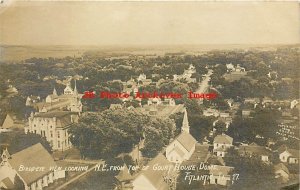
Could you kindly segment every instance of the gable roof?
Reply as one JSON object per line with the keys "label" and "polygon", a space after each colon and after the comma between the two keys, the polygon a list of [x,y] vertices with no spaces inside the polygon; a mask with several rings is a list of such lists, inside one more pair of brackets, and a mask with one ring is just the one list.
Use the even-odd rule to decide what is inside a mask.
{"label": "gable roof", "polygon": [[197,142],[192,135],[186,132],[187,131],[182,131],[181,133],[176,139],[186,150],[190,151],[196,143]]}
{"label": "gable roof", "polygon": [[[34,145],[16,153],[12,155],[11,154],[11,159],[8,159],[8,163],[12,166],[28,185],[37,180],[41,178],[50,172],[49,168],[56,165],[52,157],[43,146],[39,143]],[[44,167],[44,171],[19,171],[18,168],[22,165],[26,167]]]}
{"label": "gable roof", "polygon": [[233,138],[227,135],[223,134],[221,135],[217,135],[214,139],[214,143],[217,143],[224,144],[222,143],[227,144],[232,144],[233,140]]}
{"label": "gable roof", "polygon": [[118,175],[116,177],[120,182],[123,181],[128,181],[132,179],[133,178],[129,171],[129,170],[126,164],[123,165],[124,169],[120,171]]}
{"label": "gable roof", "polygon": [[177,147],[173,148],[170,152],[170,153],[174,151],[175,152],[181,157],[183,158],[185,154],[184,153],[182,150]]}
{"label": "gable roof", "polygon": [[168,170],[154,170],[153,166],[156,164],[160,164],[158,165],[163,167],[166,166],[172,168],[174,165],[170,162],[161,154],[159,154],[152,160],[146,165],[150,167],[146,170],[142,170],[138,175],[136,179],[141,175],[145,176],[154,187],[158,190],[168,190],[168,185],[164,179],[168,172]]}
{"label": "gable roof", "polygon": [[290,153],[291,155],[291,157],[300,158],[300,156],[299,152],[300,154],[299,150],[295,149],[288,148],[286,145],[281,145],[278,149],[278,153],[281,154],[286,151]]}
{"label": "gable roof", "polygon": [[218,175],[219,177],[220,174],[225,176],[229,174],[230,174],[231,171],[233,171],[234,167],[224,166],[216,165],[212,165],[214,166],[209,172],[209,174],[216,175]]}
{"label": "gable roof", "polygon": [[288,169],[283,163],[280,163],[274,166],[274,168],[275,172],[279,170],[282,170],[288,174],[289,174],[289,170]]}

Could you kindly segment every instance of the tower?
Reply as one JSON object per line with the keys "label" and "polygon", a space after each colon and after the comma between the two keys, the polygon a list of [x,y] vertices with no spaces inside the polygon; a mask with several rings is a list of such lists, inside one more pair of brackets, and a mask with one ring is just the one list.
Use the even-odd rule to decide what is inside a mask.
{"label": "tower", "polygon": [[184,115],[182,125],[181,131],[185,131],[185,132],[189,133],[190,126],[189,125],[188,120],[187,111],[185,108]]}
{"label": "tower", "polygon": [[58,96],[57,92],[55,88],[55,86],[53,90],[53,95],[56,96]]}
{"label": "tower", "polygon": [[75,78],[75,82],[74,93],[76,95],[78,95],[77,87],[76,80]]}

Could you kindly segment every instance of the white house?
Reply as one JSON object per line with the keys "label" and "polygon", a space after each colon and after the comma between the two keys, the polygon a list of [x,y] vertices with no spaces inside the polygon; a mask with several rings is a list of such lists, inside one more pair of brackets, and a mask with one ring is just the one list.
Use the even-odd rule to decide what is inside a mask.
{"label": "white house", "polygon": [[55,181],[61,178],[65,178],[65,170],[50,170],[50,167],[54,167],[57,166],[52,157],[42,145],[39,143],[13,154],[11,156],[7,150],[3,151],[1,158],[2,158],[0,169],[0,179],[2,187],[6,185],[8,181],[14,182],[16,174],[24,184],[26,190],[41,190],[48,186]]}
{"label": "white house", "polygon": [[281,162],[292,164],[298,164],[299,162],[299,151],[295,149],[292,149],[286,148],[282,150],[279,150],[279,158]]}
{"label": "white house", "polygon": [[298,103],[299,105],[299,101],[295,99],[296,100],[292,100],[290,104],[290,108],[293,109]]}
{"label": "white house", "polygon": [[225,156],[225,154],[230,147],[232,147],[233,139],[233,138],[227,135],[223,134],[221,135],[217,135],[214,139],[213,143],[214,145],[213,150],[214,154],[218,156],[223,157]]}
{"label": "white house", "polygon": [[215,184],[224,186],[228,186],[232,184],[232,179],[231,174],[234,168],[233,167],[225,166],[216,165],[212,165],[211,169],[209,170],[210,178],[210,184]]}

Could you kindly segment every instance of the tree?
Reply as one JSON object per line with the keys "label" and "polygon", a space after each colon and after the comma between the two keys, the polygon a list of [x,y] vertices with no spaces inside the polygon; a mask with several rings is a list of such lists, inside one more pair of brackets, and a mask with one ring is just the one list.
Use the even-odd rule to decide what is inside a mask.
{"label": "tree", "polygon": [[226,124],[223,122],[219,122],[221,121],[217,122],[214,128],[216,129],[216,133],[217,135],[220,134],[224,133],[226,130]]}
{"label": "tree", "polygon": [[118,109],[116,110],[106,110],[99,113],[89,113],[80,118],[79,123],[75,124],[69,131],[71,135],[70,139],[73,145],[79,149],[83,157],[98,158],[108,159],[116,156],[122,153],[129,153],[133,148],[136,145],[145,137],[145,150],[149,150],[149,156],[152,156],[162,149],[162,147],[169,143],[169,139],[173,137],[173,123],[169,120],[155,119],[145,115],[139,114],[131,110],[123,109]]}

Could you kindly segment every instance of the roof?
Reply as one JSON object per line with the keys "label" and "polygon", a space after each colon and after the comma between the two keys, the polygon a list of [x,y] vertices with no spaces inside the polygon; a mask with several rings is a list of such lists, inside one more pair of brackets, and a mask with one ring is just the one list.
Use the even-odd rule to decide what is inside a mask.
{"label": "roof", "polygon": [[163,166],[168,166],[172,168],[174,165],[170,162],[161,154],[159,154],[152,160],[146,165],[150,168],[146,170],[142,170],[138,175],[138,176],[142,175],[146,177],[157,190],[168,190],[168,185],[165,181],[164,178],[166,175],[168,171],[169,170],[154,170],[153,167],[155,164],[159,164],[159,166],[165,167]]}
{"label": "roof", "polygon": [[192,135],[184,131],[180,132],[182,133],[175,139],[187,150],[190,151],[196,143],[197,142]]}
{"label": "roof", "polygon": [[184,157],[185,153],[184,155],[184,152],[177,147],[173,148],[170,152],[170,153],[174,151],[181,157]]}
{"label": "roof", "polygon": [[289,170],[288,169],[283,163],[278,163],[280,164],[276,164],[274,167],[275,172],[279,170],[283,170],[284,171],[288,174],[289,174]]}
{"label": "roof", "polygon": [[227,144],[232,144],[233,140],[233,138],[227,135],[223,134],[221,135],[217,135],[214,139],[214,143],[217,143],[224,144],[222,143]]}
{"label": "roof", "polygon": [[0,182],[4,184],[6,188],[4,189],[14,189],[14,184],[9,177],[7,177],[5,178]]}
{"label": "roof", "polygon": [[227,166],[226,166],[212,165],[215,167],[211,167],[213,168],[209,171],[209,174],[216,175],[222,175],[226,176],[227,175],[235,168]]}
{"label": "roof", "polygon": [[224,162],[223,158],[218,156],[209,154],[206,159],[205,162],[211,165],[220,165],[225,166],[225,162]]}
{"label": "roof", "polygon": [[199,144],[197,143],[195,147],[195,151],[194,152],[190,158],[187,162],[192,163],[196,163],[198,164],[200,162],[205,162],[208,154],[209,154],[209,145],[205,145]]}
{"label": "roof", "polygon": [[133,178],[129,171],[129,170],[126,164],[123,165],[124,169],[120,171],[118,175],[115,177],[120,181],[128,181],[132,179]]}
{"label": "roof", "polygon": [[63,128],[70,125],[74,123],[74,121],[72,121],[71,115],[78,115],[74,112],[64,111],[52,111],[54,112],[50,112],[40,113],[34,116],[35,117],[47,118],[51,118],[56,117],[56,126],[59,128]]}
{"label": "roof", "polygon": [[74,114],[73,112],[65,111],[53,111],[51,112],[38,113],[38,114],[34,116],[37,117],[50,118],[57,117],[55,118],[66,117],[64,116]]}
{"label": "roof", "polygon": [[281,145],[278,149],[278,153],[280,154],[286,151],[290,153],[291,155],[291,157],[299,158],[300,157],[299,150],[295,149],[291,149],[289,148],[285,145]]}
{"label": "roof", "polygon": [[[39,143],[34,145],[16,153],[12,155],[11,154],[11,159],[8,159],[9,164],[13,167],[24,180],[27,184],[28,185],[37,180],[41,178],[50,172],[49,168],[55,166],[56,166],[56,164],[53,159],[52,157],[43,146]],[[46,168],[42,171],[19,171],[18,168],[22,165],[28,167],[43,167]]]}

